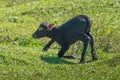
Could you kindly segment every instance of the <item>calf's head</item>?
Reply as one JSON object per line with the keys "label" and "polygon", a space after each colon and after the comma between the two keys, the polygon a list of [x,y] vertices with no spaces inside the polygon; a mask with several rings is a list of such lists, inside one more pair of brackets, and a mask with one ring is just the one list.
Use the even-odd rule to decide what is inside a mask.
{"label": "calf's head", "polygon": [[54,25],[55,24],[49,24],[46,22],[45,22],[41,24],[40,25],[36,31],[32,34],[33,38],[37,39],[42,37],[46,37],[48,34],[52,29]]}

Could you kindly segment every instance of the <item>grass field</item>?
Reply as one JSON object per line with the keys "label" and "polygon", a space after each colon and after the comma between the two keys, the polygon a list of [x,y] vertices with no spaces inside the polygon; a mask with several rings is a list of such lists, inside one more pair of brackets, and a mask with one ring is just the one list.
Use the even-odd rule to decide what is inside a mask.
{"label": "grass field", "polygon": [[[120,80],[120,48],[119,50],[120,44],[120,1],[118,0],[65,0],[0,0],[0,80]],[[49,39],[47,38],[43,38],[38,40],[34,40],[31,36],[32,33],[38,28],[39,24],[45,21],[47,21],[50,23],[55,23],[55,25],[60,25],[67,20],[79,14],[84,14],[90,16],[93,21],[92,33],[94,36],[95,42],[95,46],[97,53],[99,59],[96,61],[91,61],[91,57],[90,50],[88,49],[86,57],[86,63],[84,64],[78,64],[81,54],[82,46],[81,42],[79,42],[71,46],[71,47],[66,53],[66,55],[75,53],[79,56],[78,57],[77,59],[68,59],[60,58],[62,59],[57,58],[57,54],[59,50],[60,46],[57,44],[55,42],[47,52],[43,52],[41,51],[44,46]]]}

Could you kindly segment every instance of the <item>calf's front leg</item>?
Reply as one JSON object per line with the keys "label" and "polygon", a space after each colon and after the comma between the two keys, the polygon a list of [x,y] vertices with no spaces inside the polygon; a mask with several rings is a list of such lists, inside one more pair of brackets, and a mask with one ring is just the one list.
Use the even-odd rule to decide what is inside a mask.
{"label": "calf's front leg", "polygon": [[69,48],[70,47],[66,44],[64,44],[61,48],[58,54],[59,59],[60,58],[63,57],[63,56],[65,53]]}
{"label": "calf's front leg", "polygon": [[49,41],[47,45],[46,43],[46,45],[43,49],[42,51],[47,51],[51,45],[52,44],[55,42],[53,39]]}

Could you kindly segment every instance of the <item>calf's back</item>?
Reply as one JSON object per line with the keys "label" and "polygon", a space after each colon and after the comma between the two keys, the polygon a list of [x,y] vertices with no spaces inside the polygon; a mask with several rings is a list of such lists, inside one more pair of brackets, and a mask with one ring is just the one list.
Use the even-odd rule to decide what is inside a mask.
{"label": "calf's back", "polygon": [[66,33],[67,35],[67,33],[74,34],[84,34],[91,31],[90,30],[90,29],[92,22],[88,16],[83,15],[79,15],[73,18],[61,25],[61,29],[62,28],[66,29],[64,30]]}

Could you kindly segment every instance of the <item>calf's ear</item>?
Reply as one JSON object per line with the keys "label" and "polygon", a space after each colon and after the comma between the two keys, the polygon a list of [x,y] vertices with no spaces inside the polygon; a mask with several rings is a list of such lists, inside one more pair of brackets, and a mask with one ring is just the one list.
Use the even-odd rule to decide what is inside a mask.
{"label": "calf's ear", "polygon": [[53,22],[52,24],[49,25],[49,30],[52,30],[54,26]]}

